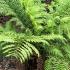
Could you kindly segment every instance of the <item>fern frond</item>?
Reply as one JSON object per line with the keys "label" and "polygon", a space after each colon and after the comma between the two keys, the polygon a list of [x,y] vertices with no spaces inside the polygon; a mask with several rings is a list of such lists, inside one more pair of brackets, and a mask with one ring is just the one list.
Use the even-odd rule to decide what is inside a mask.
{"label": "fern frond", "polygon": [[[4,13],[4,15],[12,17],[10,16],[13,16],[12,20],[13,18],[14,18],[16,22],[15,24],[17,24],[18,21],[21,26],[23,25],[23,30],[24,30],[28,29],[26,28],[33,29],[32,33],[33,31],[34,35],[36,32],[36,35],[40,35],[40,34],[43,30],[43,26],[45,22],[46,24],[46,11],[45,6],[47,5],[43,4],[42,3],[40,0],[28,0],[30,1],[24,0],[11,0],[13,1],[9,0],[1,0],[3,1],[0,0],[0,5],[1,7],[0,12],[1,14]],[[4,8],[6,5],[6,7],[3,11],[3,6]],[[10,22],[15,21],[13,20]]]}
{"label": "fern frond", "polygon": [[35,48],[36,47],[26,41],[25,40],[23,37],[24,41],[21,40],[23,39],[19,39],[19,36],[22,34],[18,34],[14,32],[7,32],[5,33],[1,33],[0,36],[0,42],[1,48],[0,53],[1,51],[3,55],[7,57],[15,57],[15,58],[20,60],[21,62],[25,62],[24,61],[29,59],[31,56],[31,55],[36,54],[38,57],[39,55],[39,51]]}
{"label": "fern frond", "polygon": [[70,46],[68,45],[66,45],[62,47],[61,48],[65,57],[69,60],[70,60]]}
{"label": "fern frond", "polygon": [[67,62],[63,59],[56,58],[52,56],[53,57],[51,57],[47,60],[45,61],[45,65],[44,70],[64,70],[62,69],[66,70],[70,70],[68,62]]}
{"label": "fern frond", "polygon": [[[27,13],[25,12],[24,5],[22,6],[19,0],[12,0],[12,1],[11,0],[0,0],[0,6],[1,8],[0,8],[0,13],[1,15],[10,16],[10,17],[13,16],[13,18],[12,19],[15,19],[11,21],[11,22],[15,21],[15,26],[17,24],[18,21],[21,26],[23,25],[23,29],[25,29],[24,27],[27,27],[27,25],[29,25],[28,28],[30,28],[31,25],[28,24],[31,23],[29,16],[27,15]],[[17,20],[19,20],[17,21]],[[16,20],[15,20],[16,19]],[[28,20],[28,21],[27,21]]]}
{"label": "fern frond", "polygon": [[49,51],[48,51],[50,56],[51,55],[52,55],[56,57],[60,57],[64,58],[62,51],[58,48],[56,47],[58,46],[54,47],[55,46],[51,47]]}
{"label": "fern frond", "polygon": [[66,16],[70,15],[69,10],[70,12],[70,1],[68,0],[56,0],[58,1],[55,0],[57,4],[57,10],[62,17],[68,15]]}
{"label": "fern frond", "polygon": [[60,35],[52,34],[48,34],[50,35],[46,35],[36,36],[26,36],[26,40],[30,42],[42,42],[46,44],[46,45],[50,45],[48,41],[60,40],[61,42],[65,44],[66,39],[62,36]]}
{"label": "fern frond", "polygon": [[38,34],[39,36],[39,32],[40,34],[42,30],[43,32],[43,28],[42,24],[43,26],[46,22],[46,13],[47,15],[45,7],[46,5],[41,2],[41,0],[27,0],[29,1],[25,0],[22,0],[21,3],[22,4],[24,4],[26,12],[27,14],[28,12],[28,16],[29,15],[32,22],[32,24],[34,28],[33,28],[35,32],[33,32],[37,35]]}
{"label": "fern frond", "polygon": [[[49,46],[51,44],[47,41],[50,40],[51,41],[56,39],[59,40],[60,38],[60,40],[65,42],[65,38],[61,37],[63,36],[55,35],[48,35],[44,36],[46,35],[38,36],[33,36],[35,35],[31,36],[28,36],[23,33],[19,33],[21,34],[11,31],[9,32],[2,32],[0,35],[0,42],[6,42],[4,43],[0,43],[2,47],[2,50],[1,50],[5,56],[9,56],[7,57],[13,56],[17,58],[17,60],[19,55],[21,57],[18,59],[23,59],[19,61],[24,61],[29,58],[30,58],[31,55],[36,54],[39,58],[39,51],[37,49],[32,43],[41,43]],[[18,53],[17,54],[17,52],[18,52]],[[16,55],[15,56],[15,54],[16,54]],[[18,56],[17,57],[17,55],[18,55]]]}

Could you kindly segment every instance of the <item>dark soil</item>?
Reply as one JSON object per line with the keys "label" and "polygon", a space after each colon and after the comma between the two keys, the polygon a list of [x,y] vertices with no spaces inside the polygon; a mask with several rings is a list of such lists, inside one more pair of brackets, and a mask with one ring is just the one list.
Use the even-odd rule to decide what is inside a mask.
{"label": "dark soil", "polygon": [[15,59],[9,59],[3,58],[3,60],[0,60],[0,70],[43,70],[43,61],[41,57],[37,58],[34,56],[26,63],[22,64],[20,62]]}

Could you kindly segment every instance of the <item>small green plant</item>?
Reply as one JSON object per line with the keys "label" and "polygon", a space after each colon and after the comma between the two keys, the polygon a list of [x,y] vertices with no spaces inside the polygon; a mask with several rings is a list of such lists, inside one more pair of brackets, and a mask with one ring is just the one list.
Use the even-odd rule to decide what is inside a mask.
{"label": "small green plant", "polygon": [[48,57],[50,58],[45,61],[45,65],[44,70],[70,70],[68,62],[65,61],[65,60],[57,58],[58,57]]}

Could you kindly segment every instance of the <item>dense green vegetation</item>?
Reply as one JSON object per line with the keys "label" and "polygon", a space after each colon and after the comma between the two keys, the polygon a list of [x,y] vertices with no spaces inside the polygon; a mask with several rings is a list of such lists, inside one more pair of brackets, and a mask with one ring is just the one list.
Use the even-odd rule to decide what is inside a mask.
{"label": "dense green vegetation", "polygon": [[49,3],[45,2],[45,0],[0,0],[0,16],[7,16],[7,18],[10,17],[7,21],[3,22],[1,22],[0,31],[0,56],[5,57],[9,57],[13,58],[14,57],[19,60],[21,61],[19,62],[24,62],[30,59],[31,56],[34,55],[38,56],[38,58],[41,54],[45,62],[44,66],[44,70],[70,70],[70,45],[69,47],[70,39],[70,7],[70,0],[56,0],[52,1]]}

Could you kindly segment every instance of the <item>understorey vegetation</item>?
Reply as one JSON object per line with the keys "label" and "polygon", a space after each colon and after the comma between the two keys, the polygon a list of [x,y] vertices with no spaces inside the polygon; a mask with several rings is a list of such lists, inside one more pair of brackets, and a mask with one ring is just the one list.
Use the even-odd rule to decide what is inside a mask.
{"label": "understorey vegetation", "polygon": [[10,59],[10,58],[14,58],[18,60],[22,63],[24,63],[28,61],[31,57],[32,56],[34,55],[38,57],[42,56],[44,63],[44,70],[70,70],[70,0],[0,0],[0,57],[6,57]]}

